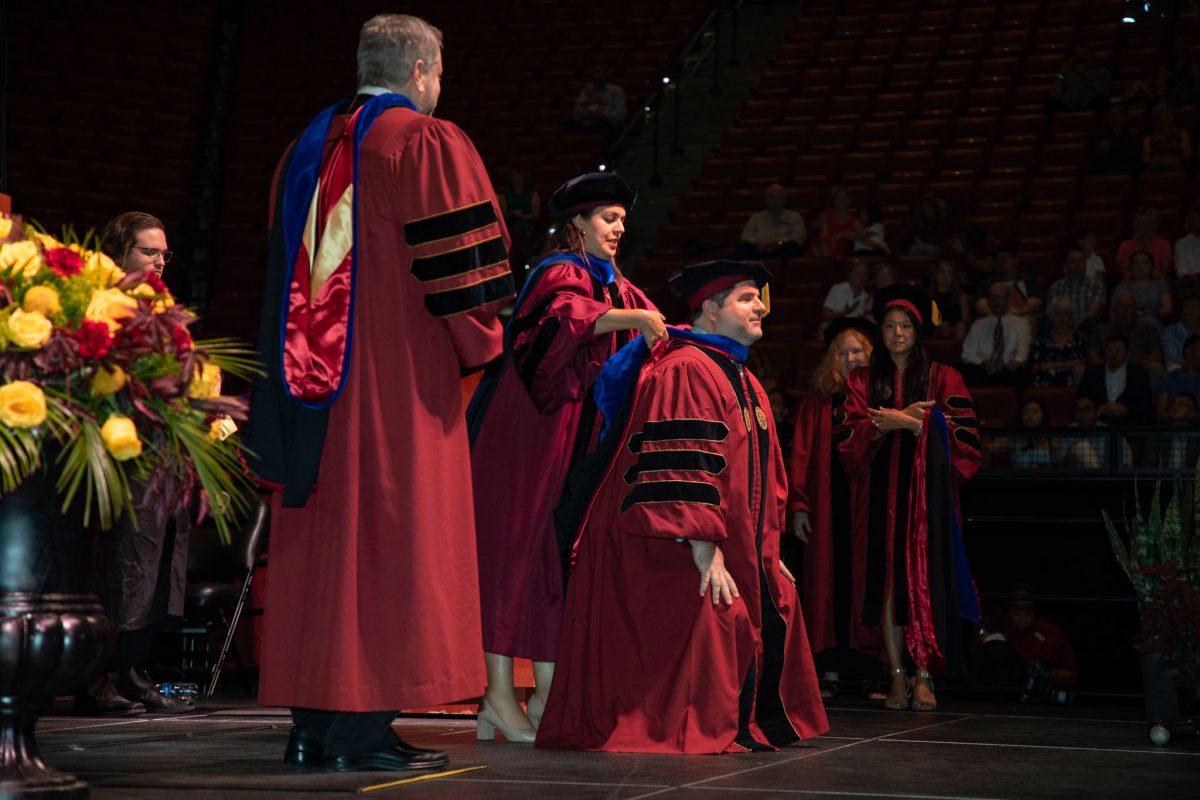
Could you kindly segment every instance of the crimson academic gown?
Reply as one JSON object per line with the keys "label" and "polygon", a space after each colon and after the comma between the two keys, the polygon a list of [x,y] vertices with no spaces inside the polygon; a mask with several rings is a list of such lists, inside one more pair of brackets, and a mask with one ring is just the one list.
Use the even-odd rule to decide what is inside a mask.
{"label": "crimson academic gown", "polygon": [[[780,571],[779,536],[786,512],[787,484],[768,399],[755,377],[723,352],[674,338],[657,348],[640,373],[626,419],[617,421],[600,451],[614,450],[580,527],[576,567],[568,584],[561,651],[547,707],[538,730],[538,745],[592,750],[697,754],[772,748],[828,730],[796,590]],[[715,541],[741,593],[730,606],[699,595],[700,577],[689,545],[679,539]]]}
{"label": "crimson academic gown", "polygon": [[[386,711],[476,697],[483,691],[475,543],[465,408],[459,384],[463,370],[481,367],[501,353],[501,327],[495,315],[513,296],[506,251],[508,238],[487,173],[468,137],[453,124],[398,107],[382,112],[362,141],[357,188],[357,288],[353,309],[353,347],[346,384],[329,411],[317,485],[303,507],[284,507],[277,493],[272,502],[270,568],[264,619],[261,704],[340,711]],[[305,429],[276,384],[254,389],[264,431],[277,419],[285,422],[274,438],[261,434],[262,446],[303,447]],[[263,470],[288,476],[289,448],[282,447],[271,458],[259,453]],[[327,141],[337,140],[350,118],[334,116]],[[268,284],[268,292],[277,302],[283,287]],[[279,250],[278,230],[272,229],[272,256]],[[288,487],[303,497],[309,486]]]}
{"label": "crimson academic gown", "polygon": [[472,470],[478,479],[474,496],[478,550],[484,651],[542,661],[556,661],[562,616],[563,576],[552,513],[559,501],[570,465],[588,451],[599,429],[590,395],[592,384],[608,357],[637,333],[633,330],[597,335],[593,332],[598,318],[614,307],[653,309],[653,304],[628,279],[604,285],[578,264],[559,261],[541,267],[535,284],[522,296],[508,329],[511,358],[504,364],[482,411],[472,450]]}
{"label": "crimson academic gown", "polygon": [[[812,651],[818,653],[840,647],[863,651],[878,651],[882,646],[880,628],[861,624],[865,580],[866,518],[852,511],[867,504],[866,484],[849,480],[838,458],[832,434],[834,425],[832,398],[819,392],[810,392],[801,396],[798,404],[789,475],[790,487],[789,516],[802,511],[809,515],[811,529],[804,547],[802,586],[804,615]],[[790,519],[784,535],[791,535]]]}
{"label": "crimson academic gown", "polygon": [[981,462],[978,425],[972,399],[959,373],[952,368],[935,362],[931,365],[927,398],[907,397],[902,373],[896,372],[891,405],[899,410],[918,400],[933,400],[937,405],[925,410],[923,427],[917,436],[903,430],[880,436],[866,412],[870,406],[869,367],[855,369],[847,379],[843,413],[835,433],[844,467],[851,479],[866,486],[869,502],[855,506],[856,513],[866,518],[867,540],[862,623],[881,625],[885,598],[894,589],[894,623],[906,627],[906,648],[918,667],[935,673],[964,674],[960,618],[977,618],[978,601],[962,549],[958,486],[975,474]]}

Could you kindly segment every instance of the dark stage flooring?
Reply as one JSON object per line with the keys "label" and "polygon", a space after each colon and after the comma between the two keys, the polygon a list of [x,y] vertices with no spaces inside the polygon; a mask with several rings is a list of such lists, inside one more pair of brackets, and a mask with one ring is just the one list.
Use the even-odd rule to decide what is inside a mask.
{"label": "dark stage flooring", "polygon": [[[444,748],[451,757],[450,770],[486,765],[483,769],[370,792],[369,797],[439,798],[505,800],[678,797],[711,798],[872,798],[995,800],[1014,798],[1179,798],[1200,796],[1200,741],[1184,738],[1163,749],[1150,745],[1135,705],[1052,707],[943,698],[943,708],[936,713],[892,712],[850,700],[830,706],[831,734],[768,754],[709,756],[661,756],[547,751],[530,746],[475,742],[474,720],[466,717],[402,718],[395,723],[401,736],[414,743]],[[332,774],[289,767],[280,761],[291,722],[282,710],[213,702],[194,714],[177,717],[150,716],[117,719],[46,716],[39,726],[39,744],[48,762],[90,781],[96,800],[158,798],[188,800],[347,796],[369,786],[421,773]]]}

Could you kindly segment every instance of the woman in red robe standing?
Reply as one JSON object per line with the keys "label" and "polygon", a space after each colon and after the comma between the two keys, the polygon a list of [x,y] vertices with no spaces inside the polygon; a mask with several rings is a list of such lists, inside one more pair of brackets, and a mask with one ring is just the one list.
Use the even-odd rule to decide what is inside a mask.
{"label": "woman in red robe standing", "polygon": [[[555,221],[550,253],[533,271],[518,298],[505,337],[505,359],[490,372],[476,392],[469,412],[487,689],[479,709],[478,737],[490,740],[498,727],[508,741],[531,742],[548,694],[558,651],[563,599],[563,577],[553,518],[570,467],[593,447],[599,428],[591,387],[607,358],[641,332],[651,345],[667,335],[663,317],[641,291],[624,277],[614,261],[627,213],[634,205],[637,190],[627,180],[609,173],[591,173],[569,180],[552,195],[549,208]],[[513,692],[513,657],[530,658],[534,663],[535,691],[526,717]]]}
{"label": "woman in red robe standing", "polygon": [[877,668],[872,662],[882,647],[878,627],[861,625],[862,598],[865,573],[862,560],[853,556],[866,550],[866,517],[854,517],[852,509],[866,505],[865,486],[850,482],[841,464],[832,432],[844,413],[844,386],[849,372],[868,363],[877,326],[860,317],[838,317],[823,331],[828,352],[812,376],[811,391],[800,397],[789,466],[789,504],[792,532],[798,541],[784,548],[785,559],[803,543],[803,554],[798,553],[793,571],[802,575],[803,608],[810,643],[818,668],[824,672],[821,684],[822,697],[834,697],[842,668],[873,678]]}
{"label": "woman in red robe standing", "polygon": [[[868,367],[853,370],[846,383],[845,415],[834,431],[843,464],[851,480],[864,484],[870,500],[856,510],[867,517],[862,622],[882,626],[883,639],[892,674],[892,684],[885,706],[927,711],[937,708],[931,674],[962,674],[962,618],[978,620],[978,600],[965,558],[958,505],[958,485],[973,475],[980,465],[979,432],[972,399],[957,370],[930,360],[921,340],[938,325],[937,307],[924,292],[905,284],[896,284],[876,294],[874,315],[882,326]],[[915,680],[908,681],[905,655],[916,668]]]}

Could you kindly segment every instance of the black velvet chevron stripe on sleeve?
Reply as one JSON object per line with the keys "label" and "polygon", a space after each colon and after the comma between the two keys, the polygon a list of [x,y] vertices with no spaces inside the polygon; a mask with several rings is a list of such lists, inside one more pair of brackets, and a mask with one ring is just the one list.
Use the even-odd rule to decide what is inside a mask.
{"label": "black velvet chevron stripe on sleeve", "polygon": [[719,507],[721,500],[720,492],[717,487],[707,483],[679,481],[657,481],[640,483],[627,494],[622,503],[621,510],[626,511],[635,505],[650,503],[667,503],[676,502],[705,504]]}
{"label": "black velvet chevron stripe on sleeve", "polygon": [[727,464],[726,459],[721,455],[700,450],[660,450],[641,453],[636,464],[630,466],[624,475],[625,482],[630,485],[643,473],[660,471],[681,472],[697,471],[717,475],[724,471]]}
{"label": "black velvet chevron stripe on sleeve", "polygon": [[514,283],[510,273],[506,272],[492,278],[467,286],[442,292],[431,293],[425,296],[425,306],[430,313],[438,317],[447,317],[470,311],[478,307],[514,294]]}
{"label": "black velvet chevron stripe on sleeve", "polygon": [[728,434],[728,428],[724,423],[717,421],[694,419],[676,419],[647,422],[640,432],[630,437],[628,447],[631,452],[639,452],[644,442],[680,440],[711,441],[717,442],[724,441]]}
{"label": "black velvet chevron stripe on sleeve", "polygon": [[507,252],[502,238],[495,237],[467,247],[413,260],[411,271],[415,278],[423,283],[450,278],[503,262],[507,259]]}
{"label": "black velvet chevron stripe on sleeve", "polygon": [[407,245],[414,247],[463,235],[484,228],[497,222],[497,217],[492,203],[487,199],[478,203],[405,223],[405,240]]}

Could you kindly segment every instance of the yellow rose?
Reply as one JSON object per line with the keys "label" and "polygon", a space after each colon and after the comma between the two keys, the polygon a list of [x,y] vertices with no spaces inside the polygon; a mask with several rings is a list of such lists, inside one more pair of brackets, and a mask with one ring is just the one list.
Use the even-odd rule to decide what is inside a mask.
{"label": "yellow rose", "polygon": [[137,300],[127,295],[118,288],[109,288],[94,291],[84,316],[89,320],[103,322],[107,325],[111,334],[115,334],[120,327],[120,320],[130,317],[137,306]]}
{"label": "yellow rose", "polygon": [[12,221],[9,217],[0,216],[0,239],[6,239],[11,233],[13,225]]}
{"label": "yellow rose", "polygon": [[47,316],[55,315],[61,311],[61,304],[58,292],[52,287],[44,285],[35,285],[26,291],[23,301],[22,308],[27,312],[39,312]]}
{"label": "yellow rose", "polygon": [[101,438],[106,449],[117,461],[123,461],[138,457],[142,452],[142,443],[138,436],[134,422],[128,417],[117,415],[111,415],[101,428]]}
{"label": "yellow rose", "polygon": [[48,341],[53,329],[53,324],[45,315],[38,311],[32,311],[28,312],[18,309],[12,312],[7,323],[9,340],[20,347],[29,348],[40,348]]}
{"label": "yellow rose", "polygon": [[188,392],[189,397],[196,399],[208,399],[218,396],[220,392],[222,377],[219,367],[211,363],[204,363],[203,367],[197,366],[196,372]]}
{"label": "yellow rose", "polygon": [[86,252],[84,256],[85,262],[84,274],[94,280],[93,285],[114,286],[124,278],[125,272],[106,254],[100,251]]}
{"label": "yellow rose", "polygon": [[114,365],[111,369],[103,367],[98,368],[93,376],[92,387],[93,392],[98,395],[111,395],[126,386],[127,378],[126,374],[120,366]]}
{"label": "yellow rose", "polygon": [[228,415],[223,415],[214,419],[210,426],[209,437],[213,442],[223,441],[238,430],[237,426]]}
{"label": "yellow rose", "polygon": [[14,381],[0,387],[0,422],[11,428],[30,428],[41,424],[46,419],[47,411],[45,396],[41,388],[35,384],[27,381]]}
{"label": "yellow rose", "polygon": [[14,277],[19,273],[24,280],[31,280],[43,266],[42,254],[35,241],[26,239],[21,241],[0,245],[0,271],[14,273]]}

